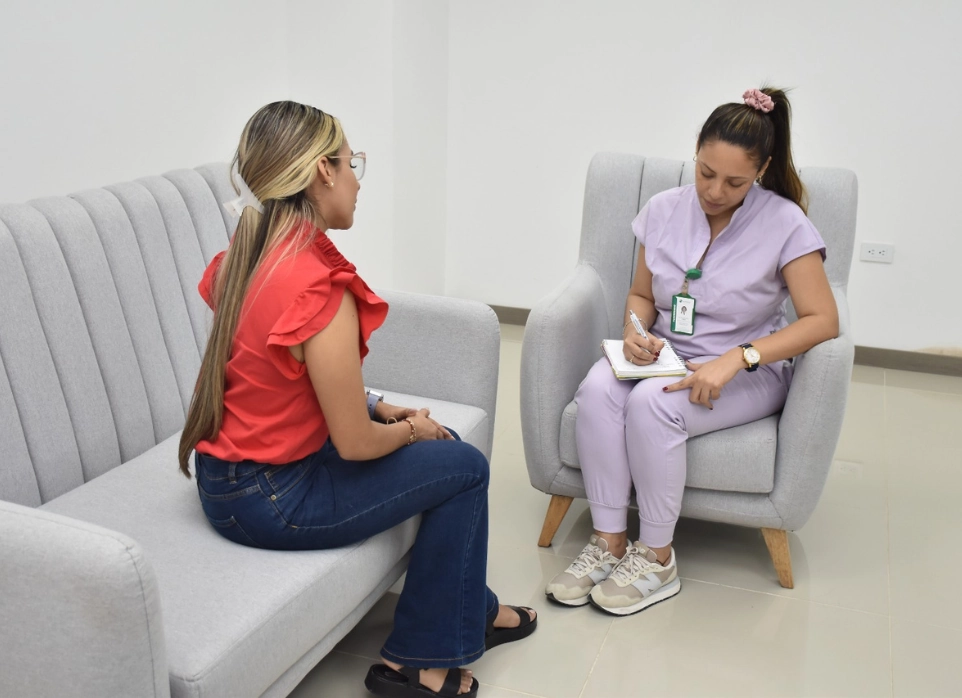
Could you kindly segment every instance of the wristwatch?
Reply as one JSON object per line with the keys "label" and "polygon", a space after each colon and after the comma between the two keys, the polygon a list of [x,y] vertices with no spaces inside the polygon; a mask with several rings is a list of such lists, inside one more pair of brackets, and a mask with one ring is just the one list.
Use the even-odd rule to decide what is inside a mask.
{"label": "wristwatch", "polygon": [[761,358],[759,351],[750,343],[747,343],[739,345],[743,350],[743,358],[747,365],[747,371],[752,372],[758,369]]}
{"label": "wristwatch", "polygon": [[382,401],[384,398],[383,394],[373,390],[366,390],[367,402],[367,407],[370,419],[374,420],[375,411],[377,404]]}

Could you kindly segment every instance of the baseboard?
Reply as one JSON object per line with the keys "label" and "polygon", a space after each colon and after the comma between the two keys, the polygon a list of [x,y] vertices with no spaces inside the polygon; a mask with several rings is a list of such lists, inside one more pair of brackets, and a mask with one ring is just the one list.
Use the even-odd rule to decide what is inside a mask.
{"label": "baseboard", "polygon": [[529,309],[491,305],[498,318],[500,323],[523,326],[525,325],[530,311]]}
{"label": "baseboard", "polygon": [[859,365],[951,376],[962,377],[962,357],[958,356],[870,347],[855,346],[855,363]]}
{"label": "baseboard", "polygon": [[[962,356],[951,355],[870,347],[855,346],[855,364],[859,365],[926,373],[962,377]],[[530,313],[530,309],[491,305],[501,323],[524,326]]]}

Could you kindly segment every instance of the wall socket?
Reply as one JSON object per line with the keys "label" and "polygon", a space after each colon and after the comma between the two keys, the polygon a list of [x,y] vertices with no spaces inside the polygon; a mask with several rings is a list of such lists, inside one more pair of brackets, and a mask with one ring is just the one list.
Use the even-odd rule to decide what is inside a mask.
{"label": "wall socket", "polygon": [[871,242],[862,242],[860,249],[860,260],[864,261],[890,264],[894,262],[894,244]]}

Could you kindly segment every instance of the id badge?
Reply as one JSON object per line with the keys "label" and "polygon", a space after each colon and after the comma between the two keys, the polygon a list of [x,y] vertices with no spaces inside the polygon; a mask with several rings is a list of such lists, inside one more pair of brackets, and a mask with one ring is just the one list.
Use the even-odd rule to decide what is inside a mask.
{"label": "id badge", "polygon": [[676,294],[672,298],[671,332],[679,334],[692,335],[694,330],[695,306],[695,299],[685,294]]}

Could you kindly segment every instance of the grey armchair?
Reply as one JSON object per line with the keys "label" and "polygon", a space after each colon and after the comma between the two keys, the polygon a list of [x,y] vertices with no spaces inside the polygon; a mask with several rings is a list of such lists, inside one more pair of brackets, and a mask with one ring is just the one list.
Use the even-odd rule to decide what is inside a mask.
{"label": "grey armchair", "polygon": [[[761,420],[693,438],[688,441],[688,469],[682,516],[761,528],[782,587],[793,588],[787,533],[804,525],[814,510],[823,489],[841,429],[853,363],[854,345],[850,335],[846,290],[854,242],[858,182],[852,171],[809,167],[800,173],[810,197],[809,215],[827,244],[826,271],[839,308],[840,330],[838,338],[823,342],[795,360],[795,376],[783,412]],[[578,406],[572,401],[577,387],[599,355],[600,340],[620,336],[626,295],[632,280],[638,248],[629,224],[649,198],[660,191],[694,181],[693,163],[602,152],[593,158],[587,176],[578,264],[564,283],[532,309],[526,325],[522,349],[521,388],[522,435],[531,485],[551,496],[539,545],[549,546],[574,497],[586,497],[573,434]]]}

